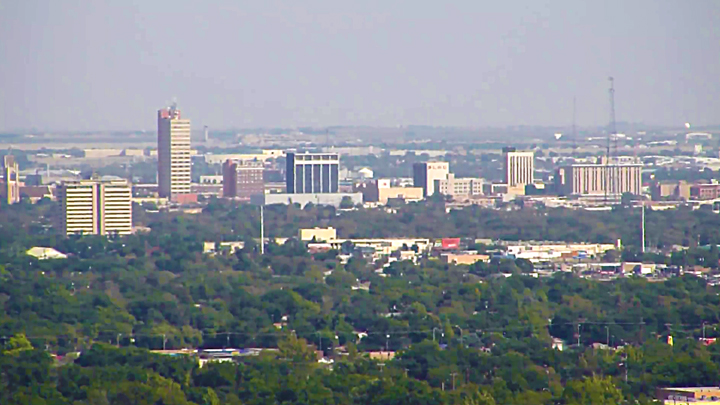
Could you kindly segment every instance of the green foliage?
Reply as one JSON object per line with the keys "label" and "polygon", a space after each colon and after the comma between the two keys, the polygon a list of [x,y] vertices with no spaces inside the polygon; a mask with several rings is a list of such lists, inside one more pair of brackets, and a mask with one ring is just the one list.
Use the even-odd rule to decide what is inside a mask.
{"label": "green foliage", "polygon": [[[409,404],[582,404],[648,400],[659,386],[714,385],[720,377],[720,346],[701,346],[696,337],[718,337],[720,321],[718,289],[689,274],[658,283],[632,277],[603,283],[561,273],[545,280],[526,276],[534,265],[524,260],[501,260],[460,267],[425,258],[418,263],[394,262],[378,274],[379,265],[356,255],[343,266],[335,253],[308,255],[304,243],[292,238],[282,245],[270,243],[263,257],[253,239],[258,233],[256,208],[213,201],[198,216],[140,212],[152,232],[113,239],[96,237],[62,238],[32,223],[49,224],[57,213],[57,205],[13,206],[0,213],[0,307],[0,336],[4,336],[0,353],[0,403],[115,404],[264,404],[268,403]],[[434,205],[412,204],[400,208],[397,215],[359,209],[341,213],[327,207],[268,207],[265,214],[271,236],[296,236],[298,227],[335,226],[343,236],[380,236],[397,235],[491,237],[612,241],[619,236],[633,244],[629,224],[637,213],[626,207],[612,212],[577,213],[563,210],[501,212],[470,208],[449,213]],[[701,244],[710,243],[708,249],[694,246],[664,259],[677,264],[717,264],[718,219],[714,213],[689,211],[648,213],[649,229],[667,220],[668,230],[650,235],[653,245],[688,244],[699,234]],[[253,347],[274,349],[256,357],[239,357],[230,363],[207,363],[202,369],[194,357],[156,355],[149,350],[191,348]],[[246,240],[245,248],[233,254],[202,255],[202,241]],[[30,259],[23,252],[33,246],[52,246],[72,256],[60,261]],[[398,352],[394,360],[374,361],[365,352],[386,349]],[[579,339],[581,346],[561,352],[551,349],[551,338],[560,338],[571,344]],[[331,368],[317,362],[319,348],[335,361]],[[590,349],[590,344],[609,342],[620,350]],[[663,342],[670,333],[676,340],[672,349]],[[490,276],[499,272],[514,274],[510,278]],[[354,253],[354,246],[348,243],[342,253]],[[638,257],[631,247],[621,254]]]}

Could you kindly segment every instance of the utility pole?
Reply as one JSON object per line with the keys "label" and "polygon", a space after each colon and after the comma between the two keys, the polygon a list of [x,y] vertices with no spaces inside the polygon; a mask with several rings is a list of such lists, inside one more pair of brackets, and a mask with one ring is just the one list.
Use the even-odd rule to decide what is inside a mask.
{"label": "utility pole", "polygon": [[581,325],[582,324],[578,323],[577,328],[577,345],[579,349],[580,347],[580,333]]}
{"label": "utility pole", "polygon": [[608,347],[609,349],[610,345],[610,341],[609,326],[605,326],[606,330],[606,335],[607,333],[606,340],[606,344]]}
{"label": "utility pole", "polygon": [[646,249],[645,244],[646,246],[645,239],[645,203],[643,199],[642,202],[641,217],[642,225],[641,223],[642,235],[642,252],[644,255]]}
{"label": "utility pole", "polygon": [[264,206],[262,203],[260,206],[260,239],[261,251],[261,255],[264,255]]}
{"label": "utility pole", "polygon": [[455,378],[457,373],[454,372],[451,374],[452,378],[452,390],[455,391]]}

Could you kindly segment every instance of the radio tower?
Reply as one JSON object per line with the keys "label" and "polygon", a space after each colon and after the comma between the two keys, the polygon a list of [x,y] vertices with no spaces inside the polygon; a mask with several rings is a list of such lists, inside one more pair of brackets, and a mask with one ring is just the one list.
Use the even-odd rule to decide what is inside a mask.
{"label": "radio tower", "polygon": [[[617,140],[615,115],[614,92],[615,94],[614,85],[614,77],[609,77],[610,86],[609,90],[610,110],[610,122],[608,132],[606,156],[606,171],[609,181],[606,186],[606,196],[608,186],[613,197],[616,198],[617,191],[617,169],[615,164],[611,161],[617,153]],[[613,142],[613,150],[611,154],[611,139]]]}
{"label": "radio tower", "polygon": [[577,98],[573,97],[573,106],[572,127],[572,133],[573,145],[573,149],[574,151],[577,147],[577,141],[576,120],[576,99]]}

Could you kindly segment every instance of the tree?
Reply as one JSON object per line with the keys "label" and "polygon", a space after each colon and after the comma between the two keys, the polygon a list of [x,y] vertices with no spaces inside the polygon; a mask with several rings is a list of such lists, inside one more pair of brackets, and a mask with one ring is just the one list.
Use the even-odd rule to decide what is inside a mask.
{"label": "tree", "polygon": [[562,397],[565,403],[569,405],[615,405],[623,402],[623,396],[621,391],[617,387],[610,377],[604,377],[594,376],[580,381],[576,380],[570,381],[563,392]]}
{"label": "tree", "polygon": [[33,350],[33,346],[23,333],[17,335],[10,338],[3,347],[2,352],[3,355],[15,355],[23,351],[28,350]]}
{"label": "tree", "polygon": [[352,200],[349,196],[343,196],[339,207],[342,209],[349,209],[354,207],[354,204]]}

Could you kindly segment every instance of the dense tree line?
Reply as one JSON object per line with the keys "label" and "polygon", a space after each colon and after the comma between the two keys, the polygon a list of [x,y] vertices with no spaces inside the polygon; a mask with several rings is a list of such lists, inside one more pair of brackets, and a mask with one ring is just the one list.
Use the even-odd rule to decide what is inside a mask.
{"label": "dense tree line", "polygon": [[[52,203],[6,207],[0,212],[0,345],[0,403],[52,403],[65,404],[366,403],[565,404],[647,401],[656,387],[671,385],[713,385],[720,375],[720,353],[717,345],[701,346],[698,337],[716,337],[720,317],[718,291],[697,277],[685,276],[658,283],[632,278],[602,283],[563,273],[545,280],[526,276],[527,264],[519,261],[465,266],[447,265],[426,256],[419,264],[395,262],[386,267],[358,256],[343,264],[335,251],[310,256],[301,242],[291,239],[283,245],[271,243],[262,256],[253,238],[257,233],[256,208],[213,201],[201,215],[136,212],[152,232],[120,238],[60,237],[52,226],[58,207]],[[332,225],[348,236],[379,236],[398,235],[441,236],[542,235],[586,230],[580,240],[606,237],[590,225],[605,218],[605,229],[623,233],[623,218],[636,214],[627,209],[574,216],[572,211],[554,210],[500,212],[471,209],[451,212],[429,205],[411,205],[392,215],[376,211],[337,211],[327,207],[272,207],[265,211],[269,234],[293,236],[301,226]],[[200,369],[194,359],[153,355],[145,349],[182,348],[260,347],[278,349],[234,363],[210,364]],[[682,219],[712,242],[716,215],[702,210],[650,213],[654,220]],[[203,255],[203,240],[246,240],[245,248],[232,254]],[[51,246],[71,256],[64,260],[36,260],[23,253],[34,245]],[[395,359],[381,364],[366,357],[365,352],[387,349],[399,352]],[[315,348],[336,360],[331,368],[316,363]],[[492,269],[502,267],[515,276],[494,278]],[[565,352],[551,348],[553,338],[565,340]],[[619,350],[592,349],[601,342]],[[667,346],[667,336],[674,336],[675,346]],[[356,288],[369,282],[369,289]]]}

